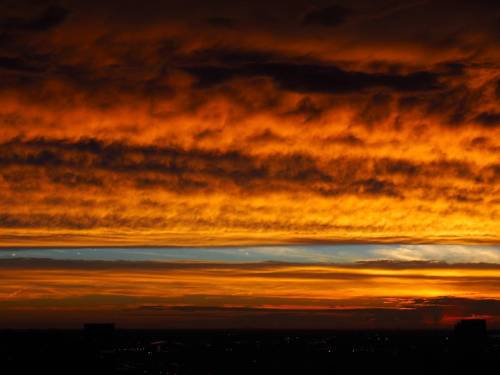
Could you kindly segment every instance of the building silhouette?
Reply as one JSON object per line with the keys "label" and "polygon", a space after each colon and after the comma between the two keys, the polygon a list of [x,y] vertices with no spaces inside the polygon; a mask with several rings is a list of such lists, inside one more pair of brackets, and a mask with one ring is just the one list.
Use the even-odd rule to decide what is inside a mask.
{"label": "building silhouette", "polygon": [[109,346],[113,344],[114,335],[115,329],[115,323],[85,323],[83,327],[84,338],[87,345],[91,345],[95,347],[101,348]]}
{"label": "building silhouette", "polygon": [[482,319],[464,319],[457,322],[454,328],[455,349],[462,352],[475,353],[483,351],[485,347],[487,339],[487,327],[486,320]]}

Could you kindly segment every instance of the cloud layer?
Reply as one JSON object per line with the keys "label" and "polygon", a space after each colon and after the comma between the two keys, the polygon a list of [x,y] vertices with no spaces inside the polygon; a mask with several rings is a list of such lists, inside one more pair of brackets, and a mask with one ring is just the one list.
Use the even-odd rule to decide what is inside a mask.
{"label": "cloud layer", "polygon": [[72,245],[213,245],[275,243],[396,242],[499,243],[500,171],[500,79],[498,50],[500,7],[487,2],[371,2],[363,1],[315,2],[314,6],[305,1],[261,2],[221,1],[210,5],[197,1],[142,2],[79,2],[67,0],[48,7],[20,1],[2,3],[0,11],[0,240],[4,246]]}
{"label": "cloud layer", "polygon": [[468,317],[485,317],[492,328],[500,325],[500,266],[493,264],[462,264],[450,265],[445,263],[378,261],[351,264],[247,263],[203,262],[95,261],[39,259],[0,259],[0,268],[3,282],[0,288],[0,314],[2,327],[77,327],[84,321],[95,319],[115,321],[123,327],[226,328],[273,328],[448,328],[458,319]]}

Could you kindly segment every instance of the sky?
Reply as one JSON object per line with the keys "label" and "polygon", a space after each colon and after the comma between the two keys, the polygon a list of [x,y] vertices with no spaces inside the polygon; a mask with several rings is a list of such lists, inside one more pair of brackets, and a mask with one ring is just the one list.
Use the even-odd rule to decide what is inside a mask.
{"label": "sky", "polygon": [[114,319],[126,326],[264,326],[312,324],[319,327],[446,326],[459,317],[484,316],[499,326],[498,278],[500,273],[500,5],[493,1],[439,0],[264,1],[260,0],[76,1],[5,0],[0,3],[0,260],[3,284],[0,288],[0,326],[73,326],[82,320]]}

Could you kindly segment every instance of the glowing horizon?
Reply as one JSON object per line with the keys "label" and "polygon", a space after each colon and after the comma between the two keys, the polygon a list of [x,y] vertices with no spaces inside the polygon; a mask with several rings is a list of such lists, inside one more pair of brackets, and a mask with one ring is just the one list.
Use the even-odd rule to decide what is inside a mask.
{"label": "glowing horizon", "polygon": [[438,329],[448,328],[458,319],[476,317],[486,318],[490,327],[500,327],[500,248],[445,245],[432,246],[412,245],[353,245],[347,246],[200,248],[112,249],[108,248],[4,250],[0,252],[0,268],[3,282],[0,288],[0,327],[33,327],[78,328],[83,321],[95,319],[113,321],[125,328],[345,328],[415,328]]}

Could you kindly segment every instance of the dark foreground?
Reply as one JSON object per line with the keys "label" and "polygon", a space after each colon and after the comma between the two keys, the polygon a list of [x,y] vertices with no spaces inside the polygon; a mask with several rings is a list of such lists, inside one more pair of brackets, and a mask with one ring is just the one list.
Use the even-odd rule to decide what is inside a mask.
{"label": "dark foreground", "polygon": [[460,373],[467,371],[478,374],[488,371],[497,371],[500,367],[500,334],[492,332],[482,339],[462,339],[447,331],[274,331],[144,331],[119,330],[112,332],[54,331],[0,331],[0,373],[5,374],[183,374],[310,374],[381,373],[385,374]]}

